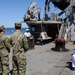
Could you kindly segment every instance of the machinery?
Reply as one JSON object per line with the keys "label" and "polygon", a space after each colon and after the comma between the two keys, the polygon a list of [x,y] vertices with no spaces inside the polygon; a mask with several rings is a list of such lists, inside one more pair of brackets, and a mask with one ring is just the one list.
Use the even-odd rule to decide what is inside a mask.
{"label": "machinery", "polygon": [[64,11],[70,4],[70,0],[45,0],[45,20],[48,20],[49,16],[48,17],[48,13],[51,7],[49,5],[51,1],[54,5],[55,6],[59,8],[59,9],[63,11],[61,13],[60,14],[63,12],[64,12]]}
{"label": "machinery", "polygon": [[[48,14],[51,7],[49,5],[51,1],[54,5],[55,6],[59,8],[59,9],[63,11],[59,13],[59,16],[63,14],[65,12],[67,12],[67,10],[66,8],[68,8],[68,5],[71,11],[68,11],[69,12],[70,12],[72,11],[72,7],[75,5],[73,3],[75,2],[72,0],[45,0],[45,20],[48,20],[49,19],[49,15]],[[31,2],[31,3],[25,15],[24,14],[24,19],[25,21],[30,19],[31,17],[31,19],[36,18],[35,15],[38,14],[39,14],[39,18],[40,18],[40,14],[41,8],[36,9],[36,2]],[[68,16],[71,14],[67,15]],[[65,13],[67,14],[69,13]],[[72,1],[72,2],[71,3],[71,1]],[[66,10],[65,11],[65,9],[66,9]]]}
{"label": "machinery", "polygon": [[26,14],[24,16],[24,21],[37,20],[37,18],[35,16],[37,13],[39,17],[38,19],[40,20],[40,12],[41,8],[36,9],[36,2],[31,2],[31,3],[28,9]]}
{"label": "machinery", "polygon": [[64,38],[66,33],[68,34],[68,40],[71,41],[75,41],[75,0],[46,0],[45,3],[45,20],[48,20],[49,18],[49,14],[48,16],[49,10],[51,7],[49,7],[50,2],[52,2],[54,5],[56,7],[62,11],[63,12],[61,12],[57,15],[60,16],[64,13],[65,13],[65,18],[62,20],[64,21],[62,25],[61,26],[59,33],[59,38]]}
{"label": "machinery", "polygon": [[[46,28],[47,26],[48,28],[51,26],[48,27],[47,25],[49,25],[48,23],[50,22],[50,25],[52,23],[53,24],[55,22],[53,19],[54,22],[53,23],[50,21],[51,20],[49,16],[49,12],[51,11],[49,11],[51,7],[48,5],[51,3],[53,3],[55,7],[56,7],[62,11],[58,13],[58,16],[61,16],[64,12],[65,14],[65,18],[61,20],[63,21],[63,22],[60,28],[59,34],[59,38],[64,38],[66,33],[68,33],[68,40],[71,41],[75,41],[75,34],[74,36],[75,32],[75,0],[45,0],[45,14],[44,19],[41,23],[40,20],[41,22],[40,15],[41,8],[36,9],[36,2],[32,2],[29,7],[25,15],[24,16],[24,22],[31,21],[36,21],[34,22],[38,21],[40,21],[36,23],[43,25],[42,26],[46,24],[47,22]],[[38,14],[38,18],[34,15]],[[46,31],[50,32],[48,30],[50,29],[46,30]],[[46,23],[44,22],[47,21]],[[36,24],[35,22],[34,24]],[[31,26],[31,23],[30,24]],[[45,26],[44,27],[45,29]]]}

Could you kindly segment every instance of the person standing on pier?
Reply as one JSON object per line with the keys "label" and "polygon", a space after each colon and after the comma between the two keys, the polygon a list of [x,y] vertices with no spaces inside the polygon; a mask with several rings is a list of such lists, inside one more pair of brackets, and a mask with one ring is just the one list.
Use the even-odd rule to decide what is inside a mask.
{"label": "person standing on pier", "polygon": [[10,41],[8,37],[4,35],[4,28],[5,30],[4,26],[0,26],[0,75],[9,75],[9,59],[10,45]]}
{"label": "person standing on pier", "polygon": [[25,36],[26,35],[23,35],[20,31],[22,23],[18,22],[19,23],[15,23],[15,27],[16,31],[10,36],[10,41],[13,51],[13,75],[27,75],[25,74],[26,72],[26,57],[25,52],[26,52],[28,48],[27,39]]}
{"label": "person standing on pier", "polygon": [[32,43],[33,48],[34,46],[34,40],[32,35],[29,30],[30,29],[26,29],[26,32],[24,34],[26,37],[28,41],[28,47],[30,50],[31,46],[31,41]]}

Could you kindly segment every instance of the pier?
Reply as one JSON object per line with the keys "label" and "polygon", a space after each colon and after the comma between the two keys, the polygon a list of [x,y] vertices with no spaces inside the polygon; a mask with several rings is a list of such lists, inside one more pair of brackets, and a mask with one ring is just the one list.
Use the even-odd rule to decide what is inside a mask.
{"label": "pier", "polygon": [[[26,75],[75,75],[75,71],[72,70],[71,63],[71,54],[75,52],[75,45],[71,44],[66,44],[65,46],[66,50],[64,51],[57,51],[55,50],[55,46],[54,42],[52,42],[41,46],[40,45],[36,45],[35,48],[35,49],[28,50],[26,53],[27,64],[26,68],[27,66]],[[10,64],[10,69],[12,69],[11,62]],[[10,54],[10,59],[11,57],[11,52]],[[11,59],[10,62],[12,61]],[[11,51],[12,53],[12,50]]]}
{"label": "pier", "polygon": [[40,46],[36,45],[35,48],[36,49],[30,50],[27,52],[26,51],[27,61],[27,68],[26,75],[74,75],[75,73],[75,71],[72,70],[71,65],[71,55],[74,51],[75,53],[75,45],[72,45],[66,44],[66,50],[61,52],[62,51],[55,51],[55,44],[53,42],[45,45]]}

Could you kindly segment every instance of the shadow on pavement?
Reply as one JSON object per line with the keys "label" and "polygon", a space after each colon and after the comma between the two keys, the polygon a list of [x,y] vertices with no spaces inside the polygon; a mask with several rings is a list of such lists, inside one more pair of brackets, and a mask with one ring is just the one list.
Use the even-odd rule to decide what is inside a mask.
{"label": "shadow on pavement", "polygon": [[66,62],[67,64],[67,66],[65,66],[71,70],[73,70],[72,63],[73,62]]}
{"label": "shadow on pavement", "polygon": [[37,40],[36,45],[45,45],[51,43],[52,41],[50,38],[49,40],[38,41]]}
{"label": "shadow on pavement", "polygon": [[60,52],[65,52],[69,51],[69,49],[63,48],[54,48],[56,47],[50,49],[53,51]]}

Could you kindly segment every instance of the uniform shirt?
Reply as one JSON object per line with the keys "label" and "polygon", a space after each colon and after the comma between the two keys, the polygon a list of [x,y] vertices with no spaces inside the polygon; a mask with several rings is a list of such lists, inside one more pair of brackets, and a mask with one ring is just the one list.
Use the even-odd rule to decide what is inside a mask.
{"label": "uniform shirt", "polygon": [[11,35],[10,39],[11,47],[12,45],[14,54],[19,53],[17,52],[22,52],[28,50],[28,44],[27,39],[22,33],[18,32],[15,32]]}
{"label": "uniform shirt", "polygon": [[8,52],[10,52],[10,43],[9,38],[4,35],[5,34],[0,34],[0,56],[8,56]]}

